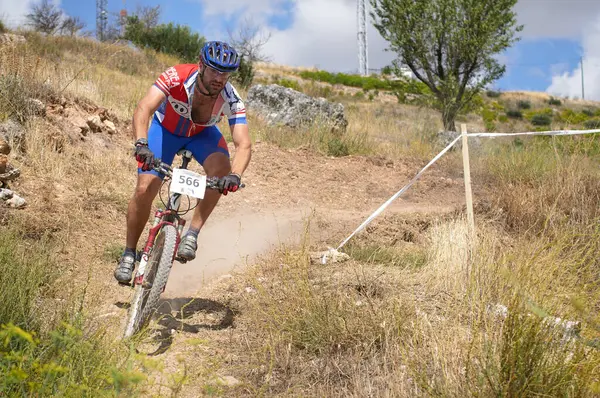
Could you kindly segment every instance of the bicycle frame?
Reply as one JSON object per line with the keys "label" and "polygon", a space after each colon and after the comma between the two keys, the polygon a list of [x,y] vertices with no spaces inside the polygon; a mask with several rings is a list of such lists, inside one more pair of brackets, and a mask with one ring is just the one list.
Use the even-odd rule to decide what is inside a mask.
{"label": "bicycle frame", "polygon": [[[138,269],[132,286],[139,285],[143,283],[145,271],[152,248],[153,248],[156,237],[161,229],[166,225],[173,225],[177,231],[177,236],[175,252],[176,253],[181,240],[181,234],[185,225],[186,221],[178,215],[182,195],[178,193],[171,193],[169,200],[165,210],[158,209],[155,213],[153,224],[149,231],[149,235],[147,239],[146,244],[142,252]],[[182,154],[182,163],[181,168],[186,169],[192,158],[192,153],[186,150]]]}

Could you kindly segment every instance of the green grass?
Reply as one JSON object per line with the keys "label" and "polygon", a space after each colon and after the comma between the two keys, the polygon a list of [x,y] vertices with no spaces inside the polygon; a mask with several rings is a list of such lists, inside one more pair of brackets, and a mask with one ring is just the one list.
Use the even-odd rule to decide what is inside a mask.
{"label": "green grass", "polygon": [[372,153],[374,149],[374,144],[371,138],[365,133],[337,133],[332,131],[330,127],[323,125],[314,124],[305,128],[295,129],[273,126],[264,126],[257,137],[275,144],[283,148],[295,148],[306,147],[326,155],[337,157],[358,154],[364,155]]}
{"label": "green grass", "polygon": [[416,270],[424,266],[427,260],[426,255],[422,250],[418,248],[414,250],[401,250],[397,248],[383,245],[371,244],[362,244],[350,243],[344,251],[357,261],[372,264],[379,264],[387,266]]}
{"label": "green grass", "polygon": [[69,396],[92,397],[113,396],[119,393],[130,395],[135,393],[135,385],[144,379],[143,375],[127,368],[127,350],[120,351],[106,343],[105,333],[101,327],[90,328],[85,326],[86,322],[76,301],[60,306],[52,297],[55,279],[59,271],[58,265],[54,259],[55,243],[48,235],[38,240],[28,238],[26,232],[16,227],[4,227],[0,231],[0,340],[0,395],[13,396]]}
{"label": "green grass", "polygon": [[325,82],[332,84],[339,84],[352,87],[358,87],[367,90],[371,90],[375,89],[382,90],[392,90],[398,86],[398,84],[387,80],[372,76],[367,77],[358,75],[352,75],[341,73],[332,73],[325,71],[303,71],[298,74],[304,79]]}

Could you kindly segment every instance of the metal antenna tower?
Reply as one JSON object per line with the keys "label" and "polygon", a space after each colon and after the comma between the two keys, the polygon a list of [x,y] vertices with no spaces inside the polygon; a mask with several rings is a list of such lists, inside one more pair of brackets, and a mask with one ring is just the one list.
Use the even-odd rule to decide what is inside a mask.
{"label": "metal antenna tower", "polygon": [[366,17],[366,4],[365,0],[357,0],[357,10],[358,32],[358,49],[359,67],[359,71],[360,75],[364,76],[368,75],[368,51],[367,40]]}
{"label": "metal antenna tower", "polygon": [[96,0],[96,36],[98,40],[103,41],[107,32],[107,23],[108,19],[107,6],[107,0]]}

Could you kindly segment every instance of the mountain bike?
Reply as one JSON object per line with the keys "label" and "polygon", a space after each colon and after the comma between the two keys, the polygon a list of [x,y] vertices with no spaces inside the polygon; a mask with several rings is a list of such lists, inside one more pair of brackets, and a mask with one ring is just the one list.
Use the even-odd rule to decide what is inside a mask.
{"label": "mountain bike", "polygon": [[[182,163],[180,168],[174,168],[156,158],[153,169],[165,176],[164,184],[170,180],[168,203],[163,202],[162,195],[158,195],[166,209],[157,209],[154,215],[154,219],[144,248],[139,256],[139,265],[134,278],[130,286],[135,290],[130,305],[123,337],[127,338],[136,334],[147,325],[157,306],[160,296],[164,291],[174,259],[185,264],[185,259],[176,257],[185,221],[182,216],[194,208],[189,208],[184,212],[179,211],[181,200],[184,195],[202,199],[206,189],[218,189],[221,179],[217,177],[207,177],[191,171],[187,167],[192,158],[192,153],[188,150],[181,150],[177,154],[182,156]],[[244,184],[239,187],[243,188]]]}

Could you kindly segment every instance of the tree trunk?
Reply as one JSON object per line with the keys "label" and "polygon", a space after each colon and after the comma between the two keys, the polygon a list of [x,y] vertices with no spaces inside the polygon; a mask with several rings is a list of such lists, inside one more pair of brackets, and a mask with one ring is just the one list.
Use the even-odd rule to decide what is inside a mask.
{"label": "tree trunk", "polygon": [[458,111],[455,106],[450,105],[445,107],[442,111],[442,120],[445,131],[456,131],[455,121]]}

